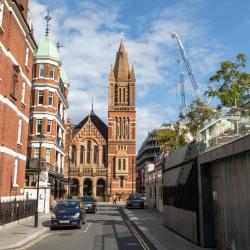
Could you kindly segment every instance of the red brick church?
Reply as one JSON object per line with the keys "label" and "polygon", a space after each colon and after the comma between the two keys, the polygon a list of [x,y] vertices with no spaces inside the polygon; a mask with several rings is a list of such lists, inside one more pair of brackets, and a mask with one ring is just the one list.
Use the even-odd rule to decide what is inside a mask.
{"label": "red brick church", "polygon": [[108,112],[108,126],[96,115],[93,109],[78,125],[74,126],[68,121],[66,140],[65,172],[71,180],[70,195],[72,197],[87,195],[92,195],[98,198],[106,196],[112,197],[115,193],[119,198],[124,199],[131,193],[135,191],[135,179],[136,133],[136,114],[135,91],[135,82],[136,82],[134,69],[129,66],[128,56],[124,46],[123,40],[121,40],[114,67],[111,66],[109,75]]}

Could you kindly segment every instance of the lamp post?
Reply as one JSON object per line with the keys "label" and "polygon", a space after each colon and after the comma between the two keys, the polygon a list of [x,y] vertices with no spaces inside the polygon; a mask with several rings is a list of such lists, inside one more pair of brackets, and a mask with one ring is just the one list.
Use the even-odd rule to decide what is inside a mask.
{"label": "lamp post", "polygon": [[39,200],[39,184],[40,180],[39,175],[40,175],[41,155],[41,149],[43,137],[43,135],[41,131],[39,137],[40,138],[39,143],[39,154],[37,170],[37,194],[36,209],[34,221],[34,227],[38,227],[38,216]]}
{"label": "lamp post", "polygon": [[70,181],[70,162],[71,160],[68,153],[68,199],[70,199],[70,194],[71,196],[70,191],[70,186],[71,188]]}
{"label": "lamp post", "polygon": [[155,213],[157,209],[156,202],[156,173],[157,172],[153,173],[154,185],[154,207]]}

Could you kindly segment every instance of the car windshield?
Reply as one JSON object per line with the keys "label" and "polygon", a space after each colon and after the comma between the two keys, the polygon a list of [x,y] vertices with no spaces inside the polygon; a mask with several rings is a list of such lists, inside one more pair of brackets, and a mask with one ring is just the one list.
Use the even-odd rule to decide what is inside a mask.
{"label": "car windshield", "polygon": [[78,209],[79,207],[79,202],[75,201],[66,201],[68,202],[64,201],[66,202],[61,202],[56,205],[56,209],[58,210],[73,209]]}
{"label": "car windshield", "polygon": [[141,200],[141,196],[137,195],[131,195],[133,196],[129,196],[129,200]]}
{"label": "car windshield", "polygon": [[83,202],[94,202],[94,198],[92,197],[83,197]]}

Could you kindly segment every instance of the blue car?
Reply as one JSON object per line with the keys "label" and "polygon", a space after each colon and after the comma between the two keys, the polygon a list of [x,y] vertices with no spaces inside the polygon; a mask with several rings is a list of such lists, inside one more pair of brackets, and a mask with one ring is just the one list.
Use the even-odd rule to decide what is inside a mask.
{"label": "blue car", "polygon": [[86,222],[86,213],[83,207],[82,209],[78,200],[66,200],[64,201],[59,201],[55,207],[51,215],[51,227],[50,225],[51,230],[52,230],[59,227],[75,227],[81,229],[82,225]]}

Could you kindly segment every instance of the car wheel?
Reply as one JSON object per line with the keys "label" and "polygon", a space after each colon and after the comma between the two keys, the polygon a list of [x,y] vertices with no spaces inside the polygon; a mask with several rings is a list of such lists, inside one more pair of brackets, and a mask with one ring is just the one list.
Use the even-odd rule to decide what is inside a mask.
{"label": "car wheel", "polygon": [[51,226],[50,229],[51,231],[56,230],[54,229],[56,228]]}

